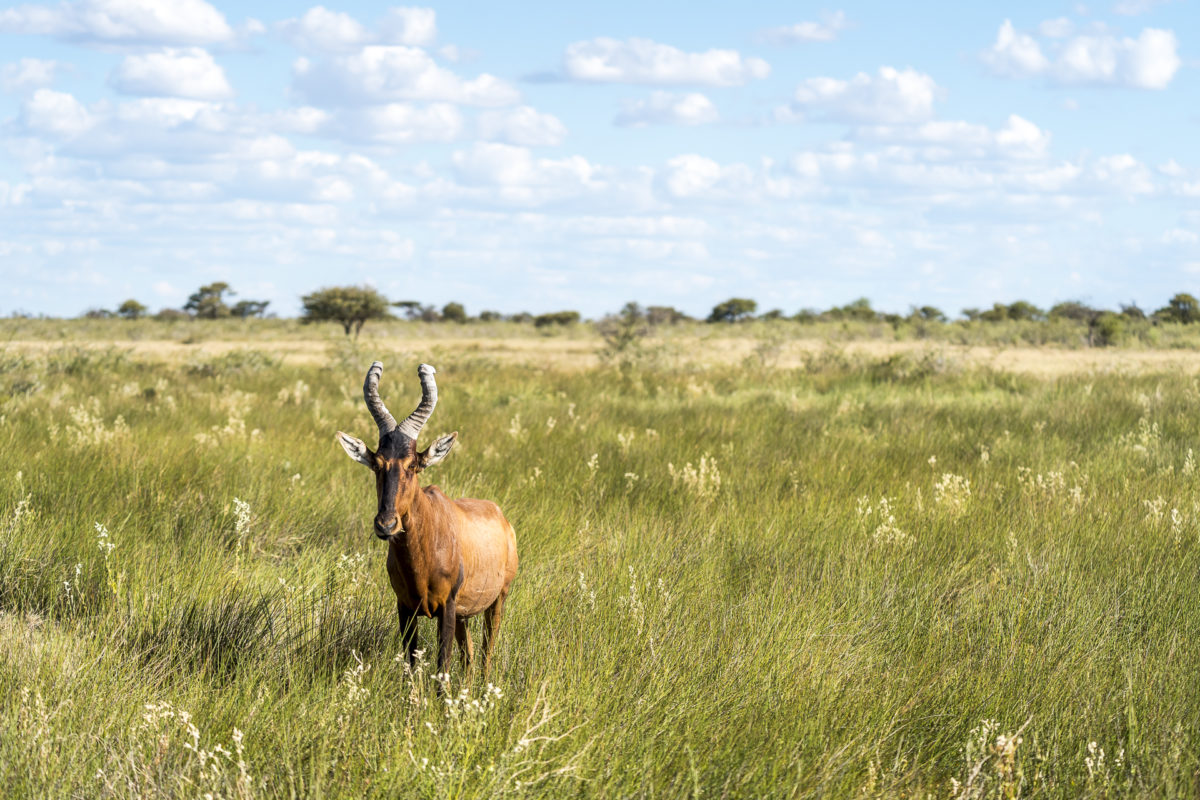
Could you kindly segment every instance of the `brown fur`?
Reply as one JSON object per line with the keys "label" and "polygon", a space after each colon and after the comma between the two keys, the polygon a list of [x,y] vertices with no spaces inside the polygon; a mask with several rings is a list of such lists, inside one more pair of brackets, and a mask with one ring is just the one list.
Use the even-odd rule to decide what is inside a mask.
{"label": "brown fur", "polygon": [[491,654],[506,599],[518,565],[515,532],[495,503],[485,500],[448,498],[437,486],[420,487],[418,477],[430,459],[430,449],[415,454],[413,446],[382,440],[379,450],[389,454],[369,453],[367,460],[376,474],[378,510],[374,523],[377,535],[388,540],[387,571],[396,597],[402,633],[408,657],[413,660],[416,616],[435,617],[439,620],[438,672],[445,672],[453,639],[457,637],[465,669],[470,670],[473,654],[466,620],[482,612],[486,615],[482,646],[485,678],[490,670]]}

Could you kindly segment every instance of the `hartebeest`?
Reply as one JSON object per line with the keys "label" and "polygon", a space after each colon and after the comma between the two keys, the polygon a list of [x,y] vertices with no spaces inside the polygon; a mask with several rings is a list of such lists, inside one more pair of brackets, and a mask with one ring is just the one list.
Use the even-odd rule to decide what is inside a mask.
{"label": "hartebeest", "polygon": [[419,472],[443,460],[456,442],[457,431],[436,439],[425,451],[416,451],[418,436],[437,403],[436,370],[426,363],[417,367],[423,395],[418,407],[398,426],[377,391],[383,363],[376,361],[369,368],[364,385],[364,401],[379,429],[379,445],[373,453],[361,440],[338,431],[337,439],[352,459],[374,470],[378,502],[373,524],[375,535],[388,542],[387,571],[395,593],[403,644],[410,663],[414,660],[417,615],[438,618],[438,671],[445,673],[454,637],[459,642],[464,668],[469,670],[474,653],[467,625],[467,619],[484,611],[483,651],[485,677],[490,669],[491,653],[501,620],[504,603],[517,570],[518,560],[514,530],[494,502],[475,499],[450,500],[437,486],[419,487]]}

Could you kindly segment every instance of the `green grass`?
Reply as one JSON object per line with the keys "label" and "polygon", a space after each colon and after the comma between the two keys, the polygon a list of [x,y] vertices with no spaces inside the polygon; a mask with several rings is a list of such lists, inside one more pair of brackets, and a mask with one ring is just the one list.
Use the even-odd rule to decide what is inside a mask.
{"label": "green grass", "polygon": [[[1200,786],[1200,474],[1200,388],[1185,376],[1093,376],[1044,381],[982,371],[911,370],[841,359],[803,371],[721,367],[556,371],[455,362],[449,345],[437,362],[441,400],[425,435],[460,430],[457,451],[426,476],[452,494],[496,499],[516,527],[521,557],[491,676],[500,696],[452,671],[447,703],[436,695],[428,666],[410,675],[400,663],[393,597],[384,572],[384,546],[370,533],[374,481],[333,442],[338,428],[374,440],[359,388],[371,357],[385,361],[382,395],[397,414],[418,400],[414,358],[385,352],[303,369],[245,357],[184,366],[138,363],[105,351],[0,356],[0,783],[4,797],[446,797],[1195,796]],[[433,623],[424,622],[420,646],[433,652]]]}

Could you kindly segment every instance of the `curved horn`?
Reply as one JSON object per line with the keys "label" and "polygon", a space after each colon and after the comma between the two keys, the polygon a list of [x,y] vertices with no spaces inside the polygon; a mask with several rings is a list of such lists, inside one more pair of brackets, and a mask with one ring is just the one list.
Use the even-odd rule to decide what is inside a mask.
{"label": "curved horn", "polygon": [[399,431],[415,442],[421,430],[431,415],[437,402],[437,389],[434,377],[436,370],[431,365],[421,364],[418,368],[418,374],[422,388],[422,399],[417,407],[399,426]]}
{"label": "curved horn", "polygon": [[365,402],[367,407],[379,428],[379,434],[381,438],[392,431],[397,427],[397,423],[384,404],[379,395],[378,388],[378,383],[382,373],[383,366],[381,362],[374,361],[368,371],[363,388]]}

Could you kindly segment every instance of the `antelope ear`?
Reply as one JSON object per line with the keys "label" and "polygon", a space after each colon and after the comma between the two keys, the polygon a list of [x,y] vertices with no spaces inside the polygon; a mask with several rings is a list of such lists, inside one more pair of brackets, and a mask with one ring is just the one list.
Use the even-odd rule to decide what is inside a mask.
{"label": "antelope ear", "polygon": [[373,467],[372,460],[373,455],[363,441],[338,430],[336,438],[351,458],[364,466]]}
{"label": "antelope ear", "polygon": [[442,461],[448,454],[455,443],[458,433],[455,431],[434,441],[432,445],[418,454],[419,464],[419,471]]}

